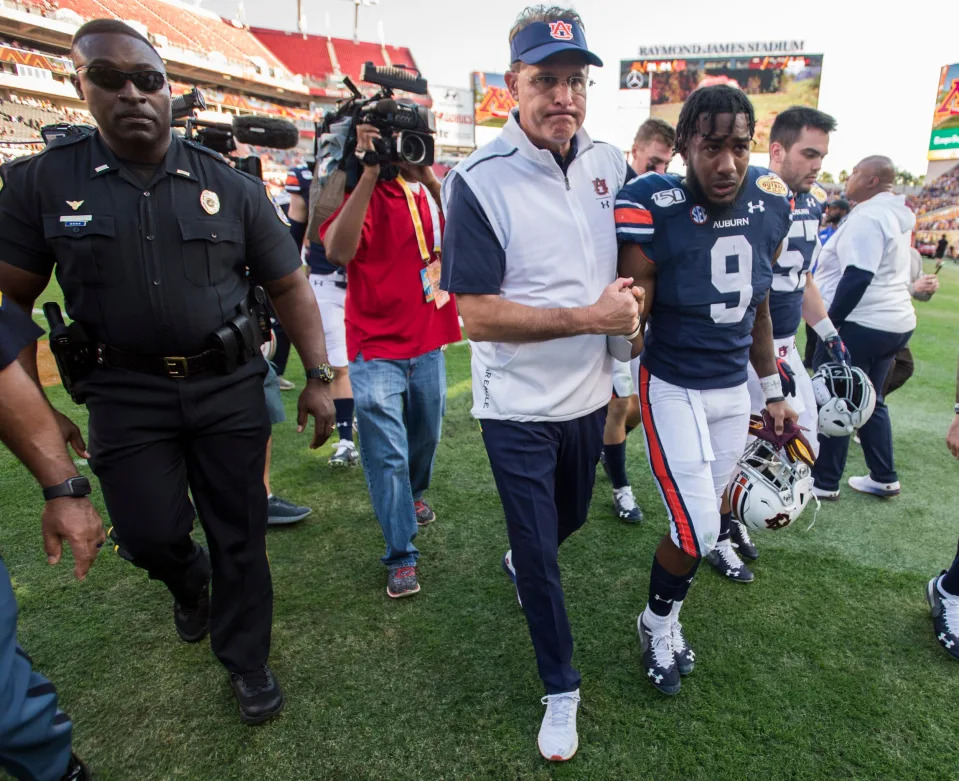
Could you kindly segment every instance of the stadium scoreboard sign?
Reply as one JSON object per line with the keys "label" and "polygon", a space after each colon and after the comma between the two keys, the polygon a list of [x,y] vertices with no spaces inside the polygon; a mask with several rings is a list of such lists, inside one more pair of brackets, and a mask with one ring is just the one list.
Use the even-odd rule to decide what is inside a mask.
{"label": "stadium scoreboard sign", "polygon": [[789,106],[800,105],[818,108],[823,55],[803,53],[804,40],[783,40],[759,42],[688,44],[639,47],[640,57],[621,61],[620,89],[624,91],[643,92],[652,117],[663,119],[675,127],[684,100],[698,87],[723,84],[739,87],[748,95],[755,108],[757,119],[754,151],[767,153],[769,132],[776,116]]}
{"label": "stadium scoreboard sign", "polygon": [[928,153],[928,161],[959,159],[959,63],[942,67],[940,76]]}

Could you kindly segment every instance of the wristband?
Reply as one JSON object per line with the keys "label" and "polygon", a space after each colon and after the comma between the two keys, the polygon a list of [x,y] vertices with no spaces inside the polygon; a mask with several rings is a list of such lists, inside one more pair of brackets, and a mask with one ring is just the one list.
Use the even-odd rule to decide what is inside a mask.
{"label": "wristband", "polygon": [[768,400],[774,396],[780,396],[780,401],[782,396],[782,382],[778,374],[774,374],[760,379],[760,386],[762,390],[764,398]]}
{"label": "wristband", "polygon": [[639,336],[643,329],[642,321],[635,331],[624,337],[629,341],[633,340]]}
{"label": "wristband", "polygon": [[778,396],[770,397],[765,400],[766,405],[774,403],[785,402],[785,397],[781,395]]}
{"label": "wristband", "polygon": [[834,336],[838,335],[838,331],[829,317],[827,316],[811,327],[823,342]]}

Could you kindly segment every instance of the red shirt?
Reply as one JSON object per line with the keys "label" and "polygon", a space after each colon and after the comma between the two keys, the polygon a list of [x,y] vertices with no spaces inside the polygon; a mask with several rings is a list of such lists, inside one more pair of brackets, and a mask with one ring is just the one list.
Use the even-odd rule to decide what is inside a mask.
{"label": "red shirt", "polygon": [[[407,198],[397,181],[379,181],[374,188],[366,214],[357,251],[347,267],[347,290],[345,302],[345,325],[348,357],[352,362],[360,352],[364,359],[407,360],[461,339],[456,307],[453,299],[440,309],[425,299],[421,274],[426,265],[422,259]],[[420,186],[415,198],[428,248],[432,249],[435,240],[426,187]],[[321,227],[320,234],[323,239],[330,225],[342,209],[342,205]]]}

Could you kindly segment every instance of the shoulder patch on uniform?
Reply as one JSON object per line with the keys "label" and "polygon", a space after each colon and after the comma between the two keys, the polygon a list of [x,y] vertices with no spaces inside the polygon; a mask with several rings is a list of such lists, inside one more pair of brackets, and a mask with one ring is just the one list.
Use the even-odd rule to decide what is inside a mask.
{"label": "shoulder patch on uniform", "polygon": [[810,192],[816,200],[821,203],[825,203],[828,198],[828,195],[824,189],[815,183],[810,187]]}
{"label": "shoulder patch on uniform", "polygon": [[686,197],[684,192],[680,187],[657,191],[653,193],[652,198],[653,203],[657,206],[663,208],[682,203],[686,201]]}
{"label": "shoulder patch on uniform", "polygon": [[774,174],[770,173],[759,177],[756,181],[757,187],[766,192],[777,195],[784,196],[788,195],[788,188],[781,178]]}
{"label": "shoulder patch on uniform", "polygon": [[283,211],[281,207],[274,197],[270,194],[268,186],[264,185],[264,189],[267,196],[276,213],[279,220],[287,227],[291,227],[291,224],[287,216]]}

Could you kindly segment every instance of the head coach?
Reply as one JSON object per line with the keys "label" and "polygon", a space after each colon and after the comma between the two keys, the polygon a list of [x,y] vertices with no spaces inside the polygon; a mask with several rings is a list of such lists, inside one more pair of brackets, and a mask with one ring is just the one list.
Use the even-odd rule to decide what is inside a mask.
{"label": "head coach", "polygon": [[547,709],[538,738],[539,751],[548,759],[568,760],[577,749],[576,716],[581,675],[572,667],[572,639],[557,560],[558,545],[585,523],[612,385],[612,359],[607,350],[607,335],[635,335],[641,306],[626,280],[616,278],[617,250],[613,212],[615,194],[627,179],[627,165],[617,147],[592,141],[584,129],[590,66],[601,66],[601,60],[587,48],[580,18],[573,10],[541,7],[526,8],[511,31],[507,86],[517,103],[500,136],[458,165],[444,181],[443,196],[448,223],[444,243],[443,287],[456,295],[472,349],[473,415],[481,421],[484,441],[504,509],[511,548],[502,564],[516,584],[547,696]]}
{"label": "head coach", "polygon": [[[265,545],[268,503],[262,477],[269,426],[263,389],[266,367],[249,307],[250,279],[263,285],[311,376],[299,401],[298,424],[304,428],[309,413],[317,419],[312,445],[317,448],[333,430],[333,410],[321,319],[285,220],[259,180],[234,170],[222,157],[171,132],[171,90],[161,58],[148,41],[130,27],[113,20],[95,20],[80,27],[73,40],[74,85],[100,127],[96,132],[63,137],[38,154],[0,167],[0,288],[29,313],[55,268],[69,315],[91,344],[89,364],[74,385],[76,399],[85,401],[89,409],[90,463],[99,480],[120,552],[174,594],[174,627],[183,641],[198,642],[210,631],[212,650],[228,670],[243,721],[256,724],[279,712],[285,700],[267,662],[270,646],[273,596]],[[76,426],[59,414],[60,429],[81,452],[86,450]],[[191,540],[195,505],[206,536],[208,551]],[[35,353],[22,360],[36,380]]]}

